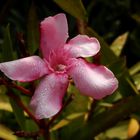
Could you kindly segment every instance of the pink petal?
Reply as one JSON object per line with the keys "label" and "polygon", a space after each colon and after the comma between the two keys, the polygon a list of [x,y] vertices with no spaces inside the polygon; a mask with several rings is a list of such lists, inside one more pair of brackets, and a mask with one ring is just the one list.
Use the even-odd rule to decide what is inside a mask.
{"label": "pink petal", "polygon": [[17,80],[23,82],[31,81],[36,79],[44,75],[45,73],[46,75],[49,71],[45,63],[40,57],[36,56],[30,56],[32,57],[28,57],[13,61],[8,62],[0,63],[0,70],[8,77],[13,80]]}
{"label": "pink petal", "polygon": [[44,77],[41,81],[36,90],[34,95],[33,96],[31,100],[31,104],[30,104],[35,114],[35,115],[38,119],[47,118],[48,118],[54,115],[59,112],[62,106],[62,103],[63,97],[65,93],[68,86],[68,76],[64,74],[57,74],[53,73],[49,75]]}
{"label": "pink petal", "polygon": [[72,65],[70,70],[69,71],[69,72],[75,83],[77,87],[81,92],[84,95],[90,96],[96,99],[100,99],[106,96],[111,94],[117,89],[118,85],[118,81],[115,77],[113,73],[107,68],[104,66],[97,66],[92,64],[88,64],[88,63],[81,59],[74,59],[70,61],[71,65]]}
{"label": "pink petal", "polygon": [[71,55],[73,57],[88,57],[93,56],[98,53],[100,49],[100,45],[97,39],[92,37],[90,38],[86,35],[79,35],[69,41],[68,44],[65,45],[65,49],[67,49],[67,50]]}
{"label": "pink petal", "polygon": [[59,14],[55,15],[56,16],[46,18],[45,20],[41,22],[41,45],[40,43],[43,55],[47,60],[49,56],[49,55],[52,49],[53,50],[57,48],[62,47],[63,47],[68,37],[68,27],[67,20],[65,14]]}

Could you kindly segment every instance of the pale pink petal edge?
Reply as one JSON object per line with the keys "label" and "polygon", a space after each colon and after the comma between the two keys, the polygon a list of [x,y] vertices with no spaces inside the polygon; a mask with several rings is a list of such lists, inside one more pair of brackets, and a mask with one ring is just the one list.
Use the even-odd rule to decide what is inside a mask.
{"label": "pale pink petal edge", "polygon": [[58,15],[48,17],[43,20],[40,25],[40,29],[41,33],[40,38],[40,45],[44,58],[48,59],[51,52],[53,49],[53,51],[61,47],[63,47],[68,37],[68,25],[67,20],[65,14],[61,13],[60,14],[56,14]]}
{"label": "pale pink petal edge", "polygon": [[118,81],[114,75],[107,67],[103,66],[98,66],[91,64],[88,63],[81,59],[72,59],[70,63],[71,63],[71,68],[69,69],[69,73],[73,79],[77,88],[80,90],[81,94],[92,97],[96,99],[100,99],[106,97],[104,96],[111,95],[118,87]]}
{"label": "pale pink petal edge", "polygon": [[65,45],[64,49],[68,51],[67,52],[71,55],[70,56],[75,58],[80,57],[90,57],[95,55],[99,52],[100,48],[100,44],[98,40],[97,39],[93,37],[89,37],[86,35],[78,35],[72,39]]}
{"label": "pale pink petal edge", "polygon": [[44,75],[49,73],[49,69],[48,69],[46,64],[40,57],[36,56],[30,56],[32,57],[28,57],[12,61],[1,63],[0,64],[0,70],[9,78],[13,80],[16,80],[22,82],[27,82],[35,80],[39,78]]}
{"label": "pale pink petal edge", "polygon": [[31,100],[30,105],[37,119],[49,118],[53,116],[59,112],[62,106],[63,97],[66,92],[66,90],[68,86],[68,79],[67,75],[63,74],[57,74],[53,73],[49,75],[44,77],[41,81],[36,89],[34,94]]}

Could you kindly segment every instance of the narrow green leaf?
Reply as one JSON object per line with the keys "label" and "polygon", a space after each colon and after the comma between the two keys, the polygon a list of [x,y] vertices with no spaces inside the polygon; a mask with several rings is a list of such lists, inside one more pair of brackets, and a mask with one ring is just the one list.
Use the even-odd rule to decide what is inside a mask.
{"label": "narrow green leaf", "polygon": [[129,78],[128,76],[126,79],[127,83],[128,81],[129,87],[136,93],[134,94],[140,95],[140,94],[136,86],[132,81],[130,78],[132,77]]}
{"label": "narrow green leaf", "polygon": [[88,27],[86,30],[87,35],[94,37],[95,37],[99,40],[101,47],[101,63],[107,65],[116,61],[117,59],[117,57],[109,47],[109,45],[105,42],[103,38],[96,33],[92,28]]}
{"label": "narrow green leaf", "polygon": [[39,47],[39,26],[38,19],[36,11],[36,7],[35,6],[33,2],[29,10],[28,20],[27,27],[27,43],[28,49],[30,54],[34,54],[35,52]]}
{"label": "narrow green leaf", "polygon": [[27,119],[26,118],[25,124],[26,122],[26,131],[30,131],[28,132],[34,131],[38,131],[38,127],[36,123],[32,120],[30,119],[31,120]]}
{"label": "narrow green leaf", "polygon": [[117,138],[121,140],[122,138],[122,140],[127,139],[127,133],[128,125],[128,121],[124,121],[122,122],[117,124],[115,127],[111,128],[105,132],[105,134],[109,140],[110,139]]}
{"label": "narrow green leaf", "polygon": [[109,103],[110,105],[110,102],[113,106],[114,102],[120,101],[123,97],[119,91],[118,90],[111,95],[106,97],[106,98],[101,101],[100,100],[99,106],[101,104],[102,106],[102,103]]}
{"label": "narrow green leaf", "polygon": [[121,122],[116,125],[114,126],[116,127],[111,128],[103,133],[102,133],[95,137],[95,140],[116,140],[114,139],[121,140],[126,140],[127,138],[127,133],[128,125],[128,121],[125,121]]}
{"label": "narrow green leaf", "polygon": [[11,133],[14,133],[8,128],[7,127],[0,124],[0,140],[2,138],[4,140],[17,140],[17,137]]}
{"label": "narrow green leaf", "polygon": [[2,55],[2,61],[8,61],[13,59],[13,53],[12,42],[10,32],[10,25],[8,24],[6,28],[4,30],[4,38],[3,43],[1,47],[2,53],[1,51]]}
{"label": "narrow green leaf", "polygon": [[137,22],[140,23],[140,18],[139,14],[134,14],[130,16]]}
{"label": "narrow green leaf", "polygon": [[55,125],[51,128],[51,131],[54,131],[59,129],[69,124],[74,120],[82,116],[83,115],[85,114],[83,113],[74,113],[68,116],[62,120],[60,121]]}
{"label": "narrow green leaf", "polygon": [[0,86],[0,110],[4,110],[7,111],[12,112],[12,108],[10,104],[8,96],[4,93],[6,93],[6,89],[5,86]]}
{"label": "narrow green leaf", "polygon": [[[13,59],[14,57],[12,45],[12,43],[9,26],[8,24],[7,26],[4,30],[4,40],[1,48],[2,52],[2,58],[3,60],[1,61],[9,61]],[[10,103],[12,107],[12,109],[16,117],[16,119],[19,124],[21,128],[21,129],[25,130],[25,123],[24,123],[25,121],[24,114],[23,110],[21,110],[14,100],[10,98]],[[11,109],[9,105],[10,104],[4,104],[6,105],[5,108],[6,109],[10,111]]]}
{"label": "narrow green leaf", "polygon": [[129,76],[121,75],[123,76],[119,77],[118,81],[119,79],[119,88],[118,89],[119,91],[123,97],[127,97],[133,95],[138,94],[138,92],[132,83]]}
{"label": "narrow green leaf", "polygon": [[0,96],[5,94],[6,92],[6,87],[4,85],[0,85]]}
{"label": "narrow green leaf", "polygon": [[140,71],[140,62],[137,63],[129,69],[129,71],[130,75],[134,75],[135,74],[139,71]]}
{"label": "narrow green leaf", "polygon": [[137,74],[132,77],[135,85],[136,85],[137,90],[140,90],[140,73]]}
{"label": "narrow green leaf", "polygon": [[110,47],[115,54],[116,56],[120,56],[121,53],[123,48],[128,36],[128,32],[125,33],[116,38],[113,42]]}
{"label": "narrow green leaf", "polygon": [[0,110],[4,110],[7,111],[12,112],[12,108],[8,100],[7,101],[7,96],[5,95],[1,95],[0,93]]}
{"label": "narrow green leaf", "polygon": [[[118,103],[113,107],[112,108],[97,115],[92,117],[91,121],[88,122],[83,125],[79,126],[79,129],[72,131],[71,135],[70,135],[68,140],[72,139],[75,140],[79,139],[82,140],[90,140],[95,136],[96,136],[102,132],[103,132],[108,129],[115,125],[117,123],[121,120],[124,118],[122,117],[128,117],[131,113],[136,112],[139,110],[140,106],[140,96],[138,95],[136,96],[134,96],[126,98],[124,102],[122,101]],[[83,133],[78,133],[81,132]]]}
{"label": "narrow green leaf", "polygon": [[125,57],[121,57],[123,58],[119,58],[114,62],[108,65],[109,69],[113,71],[114,74],[118,77],[119,77],[124,73],[126,72],[126,61]]}
{"label": "narrow green leaf", "polygon": [[22,130],[25,130],[25,118],[23,110],[22,110],[12,98],[10,98],[10,102],[14,113],[17,121]]}
{"label": "narrow green leaf", "polygon": [[[69,114],[75,113],[79,113],[88,111],[88,106],[90,101],[89,97],[85,96],[82,96],[78,90],[74,85],[70,85],[68,89],[68,93],[71,93],[69,94],[73,93],[74,98],[70,104],[69,104],[64,112],[67,117]],[[82,102],[82,107],[81,105]]]}
{"label": "narrow green leaf", "polygon": [[1,100],[0,105],[0,110],[3,110],[7,111],[12,112],[12,109],[10,103],[6,102],[2,102]]}
{"label": "narrow green leaf", "polygon": [[[3,61],[9,61],[13,59],[14,58],[12,44],[9,26],[8,24],[6,28],[4,31],[4,40],[1,50],[2,48],[2,55]],[[25,119],[23,110],[21,110],[14,100],[10,98],[10,103],[12,107],[12,109],[15,115],[16,119],[19,124],[20,125],[21,129],[25,130]],[[10,110],[9,105],[7,106],[8,108],[6,109]]]}
{"label": "narrow green leaf", "polygon": [[83,19],[81,20],[87,21],[88,19],[86,9],[85,11],[84,5],[83,5],[81,0],[54,0],[54,2],[55,2],[64,10],[70,14],[78,19]]}
{"label": "narrow green leaf", "polygon": [[[77,137],[80,135],[82,134],[80,133],[85,133],[86,129],[83,130],[85,131],[79,131],[79,129],[82,125],[83,127],[83,125],[85,121],[84,122],[84,117],[83,116],[79,116],[79,117],[73,120],[70,124],[65,126],[66,127],[62,127],[59,131],[60,139],[65,140],[77,140],[77,139],[82,140]],[[75,135],[77,135],[76,139],[75,137]],[[78,133],[75,133],[76,132]]]}

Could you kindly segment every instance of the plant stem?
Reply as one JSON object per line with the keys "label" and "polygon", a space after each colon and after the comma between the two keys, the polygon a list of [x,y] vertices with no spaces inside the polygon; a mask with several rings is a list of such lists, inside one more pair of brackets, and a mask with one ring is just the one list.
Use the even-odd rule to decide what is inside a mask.
{"label": "plant stem", "polygon": [[[28,109],[22,102],[20,98],[16,95],[12,93],[11,93],[10,89],[7,94],[10,98],[14,99],[14,100],[21,108],[22,109],[27,113],[32,120],[34,120],[34,121],[38,126],[40,129],[40,131],[38,131],[38,137],[41,133],[45,139],[46,140],[50,140],[49,132],[49,128],[46,123],[45,120],[40,120],[36,119],[36,118]],[[26,137],[26,134],[28,133],[29,134],[31,133],[25,132],[24,135],[22,132],[22,136],[25,137]],[[36,132],[35,135],[37,135]]]}
{"label": "plant stem", "polygon": [[34,139],[38,139],[34,136],[38,135],[39,137],[39,133],[44,136],[45,140],[50,140],[49,131],[49,127],[45,121],[46,120],[40,120],[36,119],[36,118],[30,111],[23,103],[19,97],[20,96],[18,96],[13,93],[12,92],[10,88],[11,88],[11,87],[19,90],[23,93],[27,95],[33,95],[31,94],[33,93],[28,90],[22,87],[17,85],[14,83],[8,81],[4,79],[0,78],[0,84],[4,85],[8,87],[8,90],[7,94],[10,98],[14,99],[14,100],[20,108],[24,110],[29,116],[38,126],[40,129],[40,131],[33,133],[27,132],[15,133],[15,135],[18,134],[16,135],[20,135],[20,137],[33,137]]}
{"label": "plant stem", "polygon": [[85,21],[77,19],[77,25],[78,31],[79,33],[84,35],[85,33],[86,35],[86,31],[87,23]]}
{"label": "plant stem", "polygon": [[34,120],[40,127],[40,124],[39,119],[38,121],[35,117],[28,109],[23,103],[20,98],[16,95],[12,93],[10,92],[12,91],[8,91],[7,94],[10,98],[14,99],[15,102],[27,113],[32,120]]}
{"label": "plant stem", "polygon": [[15,135],[19,137],[30,138],[37,139],[39,132],[38,131],[36,132],[29,132],[21,131],[18,131],[14,132],[14,136]]}
{"label": "plant stem", "polygon": [[21,86],[19,86],[12,82],[10,82],[7,80],[0,78],[0,83],[1,85],[5,85],[5,86],[14,88],[20,91],[26,95],[32,95],[32,92],[31,92],[23,87]]}
{"label": "plant stem", "polygon": [[88,117],[87,119],[89,122],[94,114],[94,111],[97,105],[97,100],[92,99],[91,106],[90,104],[90,109],[88,113]]}

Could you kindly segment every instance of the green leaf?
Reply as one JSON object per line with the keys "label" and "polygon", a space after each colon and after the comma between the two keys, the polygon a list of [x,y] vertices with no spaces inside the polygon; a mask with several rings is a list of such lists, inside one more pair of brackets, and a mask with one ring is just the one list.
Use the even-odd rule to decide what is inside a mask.
{"label": "green leaf", "polygon": [[[140,94],[137,88],[133,82],[132,83],[132,78],[131,77],[127,77],[126,80],[133,91],[134,93],[135,91],[135,94],[139,95]],[[130,91],[130,93],[131,93],[131,92]]]}
{"label": "green leaf", "polygon": [[9,100],[5,93],[6,91],[5,86],[0,86],[0,110],[4,110],[7,111],[12,112],[12,108],[10,104]]}
{"label": "green leaf", "polygon": [[29,10],[28,20],[27,27],[27,43],[28,49],[30,54],[34,54],[35,52],[39,47],[39,25],[37,16],[36,12],[36,8],[34,4],[33,2]]}
{"label": "green leaf", "polygon": [[111,128],[105,132],[106,137],[109,139],[118,138],[119,139],[123,139],[121,140],[127,139],[127,133],[128,125],[128,121],[124,121],[122,122],[117,124],[115,127]]}
{"label": "green leaf", "polygon": [[[111,95],[106,97],[104,100],[100,101],[99,106],[101,104],[102,106],[102,103],[109,103],[110,105],[110,102],[112,106],[113,104],[113,103],[118,101],[122,99],[123,96],[121,94],[118,90]],[[109,106],[108,105],[108,107],[109,107]]]}
{"label": "green leaf", "polygon": [[25,118],[23,110],[22,110],[12,98],[10,98],[10,102],[15,116],[18,123],[22,130],[23,130],[27,129],[25,127]]}
{"label": "green leaf", "polygon": [[65,126],[70,124],[73,120],[78,118],[83,115],[85,114],[83,113],[74,113],[68,116],[62,120],[60,121],[51,128],[51,131],[54,131],[59,129]]}
{"label": "green leaf", "polygon": [[125,33],[116,38],[113,42],[110,47],[115,54],[116,56],[120,56],[121,53],[123,48],[128,36],[128,32]]}
{"label": "green leaf", "polygon": [[83,126],[84,122],[84,117],[82,116],[79,117],[73,120],[70,124],[65,126],[66,127],[62,127],[59,131],[59,135],[60,137],[59,138],[63,140],[63,139],[66,140],[73,140],[71,139],[75,140],[79,139],[77,138],[79,137],[75,138],[75,135],[72,135],[76,133],[74,132],[79,132],[75,134],[79,136],[81,133],[85,133],[86,129],[82,132],[83,131],[78,131],[81,126]]}
{"label": "green leaf", "polygon": [[132,76],[134,83],[136,86],[137,90],[140,90],[140,73],[137,73],[139,74],[134,74],[136,75]]}
{"label": "green leaf", "polygon": [[6,87],[4,85],[0,85],[0,97],[1,95],[6,93]]}
{"label": "green leaf", "polygon": [[13,53],[12,42],[10,32],[10,28],[9,23],[6,28],[4,30],[4,38],[3,43],[1,47],[2,53],[2,61],[8,61],[13,59]]}
{"label": "green leaf", "polygon": [[54,2],[58,4],[62,9],[70,14],[76,18],[79,19],[86,21],[88,20],[87,13],[83,5],[81,0],[54,0]]}
{"label": "green leaf", "polygon": [[140,22],[140,18],[139,14],[134,14],[130,16],[139,24]]}
{"label": "green leaf", "polygon": [[[66,116],[67,116],[72,113],[80,113],[87,112],[88,110],[89,101],[90,101],[89,97],[85,96],[82,96],[77,88],[73,85],[69,85],[68,92],[68,93],[72,94],[70,93],[73,93],[74,98],[71,102],[66,108],[66,109],[63,114]],[[81,105],[82,102],[82,107]]]}
{"label": "green leaf", "polygon": [[74,85],[70,85],[68,90],[68,94],[69,94],[73,93],[74,98],[70,104],[63,110],[62,115],[63,119],[58,122],[52,129],[52,130],[56,130],[59,129],[60,135],[62,136],[62,140],[63,139],[71,140],[72,136],[73,133],[78,130],[81,125],[85,122],[85,119],[84,118],[89,108],[89,104],[91,101],[90,102],[89,97],[84,96],[80,95],[79,91],[76,89]]}
{"label": "green leaf", "polygon": [[36,123],[32,120],[26,119],[25,124],[26,122],[26,131],[38,131],[38,127]]}
{"label": "green leaf", "polygon": [[[84,96],[83,97],[74,85],[70,85],[68,90],[68,94],[69,94],[73,93],[74,98],[70,104],[63,110],[62,115],[63,119],[58,122],[52,129],[53,130],[57,130],[58,128],[61,136],[62,136],[62,140],[63,139],[71,140],[73,136],[72,134],[76,131],[78,131],[80,126],[84,124],[85,120],[85,116],[89,109],[89,103],[91,103],[91,99],[90,101],[89,97]],[[74,138],[72,139],[74,140]]]}
{"label": "green leaf", "polygon": [[[79,126],[79,129],[71,134],[71,139],[76,140],[76,139],[85,140],[90,140],[95,136],[96,136],[102,132],[103,132],[113,126],[118,122],[124,118],[124,117],[128,117],[131,113],[136,112],[139,110],[140,106],[140,96],[138,95],[136,96],[128,97],[124,102],[122,101],[118,103],[113,107],[95,116],[93,116],[93,118],[84,125]],[[82,132],[83,133],[78,133],[78,132]],[[74,138],[72,137],[73,135],[74,137]]]}
{"label": "green leaf", "polygon": [[8,128],[0,124],[0,140],[2,138],[4,140],[17,140],[17,137],[11,133],[14,133]]}
{"label": "green leaf", "polygon": [[140,71],[140,62],[137,63],[129,69],[129,71],[130,75],[134,75],[135,74],[139,71]]}
{"label": "green leaf", "polygon": [[126,61],[125,57],[121,57],[123,58],[119,58],[114,62],[108,65],[109,69],[112,71],[113,71],[114,74],[118,77],[119,77],[126,72]]}
{"label": "green leaf", "polygon": [[123,75],[120,77],[119,77],[118,81],[119,79],[119,88],[118,89],[122,96],[125,97],[137,94],[136,88],[135,90],[133,87],[133,85],[131,81],[130,82],[130,77],[126,77]]}
{"label": "green leaf", "polygon": [[7,111],[12,112],[12,109],[10,103],[6,102],[0,102],[0,110],[4,110]]}
{"label": "green leaf", "polygon": [[12,108],[6,95],[1,95],[0,93],[0,110],[4,110],[7,111],[12,112]]}
{"label": "green leaf", "polygon": [[116,127],[111,128],[103,133],[102,133],[95,137],[95,140],[116,140],[114,139],[119,140],[123,140],[127,139],[127,135],[128,121],[123,121],[125,122],[121,122],[116,125],[114,126]]}
{"label": "green leaf", "polygon": [[87,27],[86,31],[87,35],[94,37],[95,37],[99,40],[101,47],[101,63],[107,65],[114,62],[118,59],[117,57],[109,47],[109,46],[102,37],[97,34],[92,28],[88,27]]}

